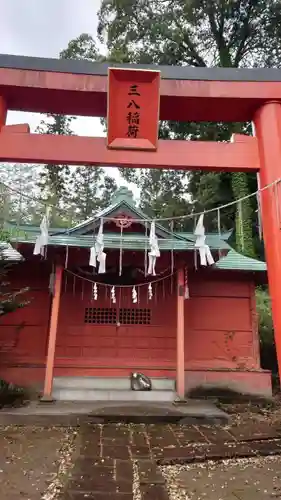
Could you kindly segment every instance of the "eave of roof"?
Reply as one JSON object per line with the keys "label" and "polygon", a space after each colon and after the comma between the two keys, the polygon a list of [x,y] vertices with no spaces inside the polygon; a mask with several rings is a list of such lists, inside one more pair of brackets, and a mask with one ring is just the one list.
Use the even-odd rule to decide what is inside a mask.
{"label": "eave of roof", "polygon": [[19,262],[24,260],[23,256],[9,243],[5,241],[0,241],[0,260],[7,262]]}
{"label": "eave of roof", "polygon": [[267,272],[267,266],[265,262],[255,259],[247,257],[239,253],[232,249],[231,249],[226,256],[222,257],[216,262],[215,267],[218,269],[225,270],[255,272]]}

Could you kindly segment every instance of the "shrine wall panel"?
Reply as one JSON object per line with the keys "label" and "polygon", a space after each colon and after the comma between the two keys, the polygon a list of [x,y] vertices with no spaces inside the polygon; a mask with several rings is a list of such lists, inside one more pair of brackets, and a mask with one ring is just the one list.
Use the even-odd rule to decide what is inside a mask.
{"label": "shrine wall panel", "polygon": [[[170,295],[171,291],[169,282],[165,287],[159,287],[151,301],[147,296],[147,287],[138,290],[138,303],[132,304],[132,288],[116,289],[116,303],[112,304],[109,291],[99,286],[98,300],[91,300],[91,287],[86,283],[82,294],[80,287],[74,292],[69,290],[62,295],[56,351],[57,359],[65,357],[93,358],[93,360],[104,360],[105,365],[111,359],[113,363],[118,364],[131,361],[133,365],[139,362],[143,365],[154,363],[156,367],[165,361],[176,361],[176,301],[174,295]],[[105,324],[106,320],[110,324]]]}
{"label": "shrine wall panel", "polygon": [[253,307],[254,286],[249,282],[207,280],[203,281],[191,281],[189,285],[191,298],[185,302],[185,356],[187,368],[234,369],[259,369],[259,354],[257,346],[258,339],[256,330],[255,311]]}
{"label": "shrine wall panel", "polygon": [[39,356],[45,356],[46,352],[50,309],[51,301],[48,288],[50,271],[49,264],[44,261],[36,261],[32,262],[24,262],[17,265],[13,266],[7,275],[7,280],[9,283],[9,290],[17,290],[22,288],[29,287],[29,291],[19,298],[29,301],[29,304],[22,308],[1,317],[0,330],[0,357],[8,358],[11,362],[20,356],[24,356],[30,359],[30,362]]}

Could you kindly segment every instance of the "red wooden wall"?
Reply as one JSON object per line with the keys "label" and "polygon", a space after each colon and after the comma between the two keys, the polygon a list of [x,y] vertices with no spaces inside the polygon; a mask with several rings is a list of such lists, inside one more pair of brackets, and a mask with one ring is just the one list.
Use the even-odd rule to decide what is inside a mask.
{"label": "red wooden wall", "polygon": [[191,299],[185,303],[185,356],[187,368],[238,368],[243,369],[256,368],[260,367],[259,356],[259,346],[257,329],[254,285],[248,281],[229,280],[227,281],[207,280],[195,275],[190,282],[190,289]]}
{"label": "red wooden wall", "polygon": [[[20,355],[31,359],[35,357],[41,357],[45,355],[46,349],[50,307],[51,303],[48,288],[49,284],[50,264],[46,261],[36,261],[31,265],[27,262],[12,267],[7,276],[7,280],[10,284],[9,287],[15,290],[29,286],[29,291],[19,298],[30,300],[30,304],[22,309],[19,309],[2,317],[0,321],[0,357],[3,352],[10,356]],[[13,345],[13,351],[10,350]]]}
{"label": "red wooden wall", "polygon": [[[91,283],[82,285],[80,280],[73,281],[68,277],[67,283],[63,287],[59,319],[56,354],[56,374],[65,375],[77,374],[106,375],[125,375],[132,369],[147,369],[146,373],[173,377],[176,363],[176,290],[168,280],[157,285],[152,301],[147,301],[147,287],[142,287],[137,305],[132,304],[131,288],[121,290],[121,298],[116,287],[116,305],[111,304],[109,294],[104,288],[99,288],[98,301],[91,300]],[[252,283],[236,279],[218,280],[218,274],[202,276],[199,271],[190,275],[189,284],[191,298],[185,302],[185,349],[186,369],[259,369],[259,355],[254,298],[254,287]],[[27,285],[32,287],[29,293],[32,299],[30,306],[1,318],[0,331],[0,377],[7,377],[14,380],[22,377],[23,366],[32,368],[32,375],[25,374],[24,379],[43,379],[44,373],[50,305],[50,298],[48,290],[50,266],[46,261],[35,264],[26,263],[16,266],[14,274],[8,276],[15,287]],[[119,325],[115,322],[109,325],[85,323],[85,308],[110,308],[115,307],[118,313],[119,308],[150,310],[150,324],[141,324]],[[11,349],[14,339],[17,344]]]}
{"label": "red wooden wall", "polygon": [[[153,287],[153,297],[150,302],[147,297],[147,286],[138,288],[138,304],[132,304],[132,288],[116,289],[116,305],[112,304],[110,297],[110,290],[103,287],[98,287],[98,301],[91,300],[91,283],[85,283],[83,291],[78,279],[75,285],[75,294],[73,290],[73,281],[68,278],[67,287],[62,296],[56,352],[57,357],[79,358],[80,365],[83,358],[93,358],[100,365],[110,366],[114,365],[119,367],[126,366],[164,366],[169,362],[173,362],[176,358],[176,305],[175,294],[171,296],[171,284],[170,280]],[[117,317],[115,323],[106,325],[84,324],[85,308],[101,309],[103,313],[110,308],[116,309]],[[119,310],[128,310],[132,320],[132,310],[140,310],[140,319],[144,312],[149,313],[144,317],[150,317],[149,324],[139,324],[143,321],[138,321],[134,324],[118,325]]]}

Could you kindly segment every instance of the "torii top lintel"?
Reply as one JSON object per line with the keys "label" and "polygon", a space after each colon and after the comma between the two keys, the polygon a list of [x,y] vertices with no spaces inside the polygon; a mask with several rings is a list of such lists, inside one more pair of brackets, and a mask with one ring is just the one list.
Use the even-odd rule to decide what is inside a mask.
{"label": "torii top lintel", "polygon": [[[277,69],[198,68],[188,67],[136,65],[121,65],[125,67],[161,70],[160,107],[160,119],[165,120],[194,121],[250,121],[258,107],[268,100],[281,100],[281,70]],[[108,64],[84,61],[48,59],[8,55],[0,55],[0,95],[6,100],[8,109],[36,112],[47,112],[74,115],[106,117],[107,76]]]}

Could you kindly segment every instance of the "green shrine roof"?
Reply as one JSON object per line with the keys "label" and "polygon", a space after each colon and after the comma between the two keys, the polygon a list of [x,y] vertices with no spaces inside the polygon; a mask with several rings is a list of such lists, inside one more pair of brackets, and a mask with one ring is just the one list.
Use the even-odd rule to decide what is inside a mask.
{"label": "green shrine roof", "polygon": [[[149,233],[149,224],[147,225],[147,215],[137,207],[131,191],[125,187],[120,187],[112,199],[110,206],[101,211],[94,216],[68,229],[60,228],[49,228],[49,246],[63,246],[89,248],[93,246],[93,237],[97,232],[101,218],[113,218],[125,213],[129,217],[147,228]],[[214,267],[221,270],[230,270],[254,272],[259,271],[266,272],[266,263],[246,257],[233,250],[227,241],[231,237],[232,231],[220,233],[206,233],[206,244],[214,251],[228,252],[226,256],[219,258]],[[193,251],[196,237],[193,233],[185,232],[173,232],[156,222],[156,231],[160,251]],[[124,250],[130,250],[143,251],[149,248],[149,236],[138,232],[123,232],[121,241],[120,232],[108,232],[104,223],[104,245],[106,249],[120,249],[121,243]],[[34,244],[37,236],[40,232],[40,227],[28,224],[20,225],[6,221],[5,228],[11,235],[11,242],[26,243]]]}
{"label": "green shrine roof", "polygon": [[267,269],[266,263],[262,261],[255,259],[247,257],[237,252],[233,249],[231,249],[226,256],[219,259],[215,264],[216,268],[223,270],[232,270],[247,271],[252,272],[261,271],[265,272]]}

